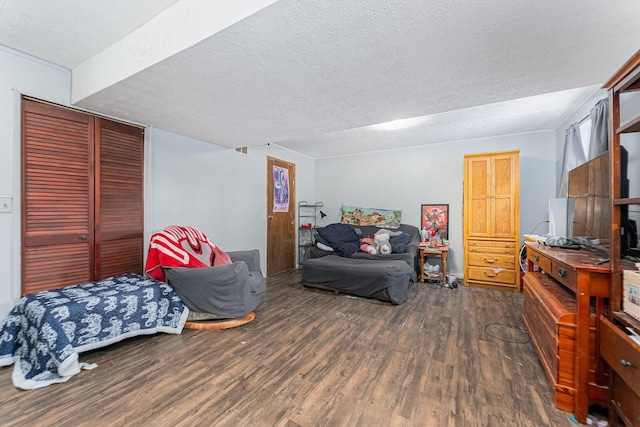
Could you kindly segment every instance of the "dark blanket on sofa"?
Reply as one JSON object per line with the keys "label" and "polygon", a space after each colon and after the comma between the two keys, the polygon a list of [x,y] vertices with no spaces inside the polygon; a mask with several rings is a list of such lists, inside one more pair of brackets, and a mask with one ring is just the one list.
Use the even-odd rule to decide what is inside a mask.
{"label": "dark blanket on sofa", "polygon": [[337,223],[335,224],[330,224],[322,228],[318,229],[318,235],[325,241],[327,245],[335,249],[335,250],[340,256],[349,257],[356,252],[360,250],[360,245],[359,240],[361,236],[356,235],[356,227],[345,224]]}

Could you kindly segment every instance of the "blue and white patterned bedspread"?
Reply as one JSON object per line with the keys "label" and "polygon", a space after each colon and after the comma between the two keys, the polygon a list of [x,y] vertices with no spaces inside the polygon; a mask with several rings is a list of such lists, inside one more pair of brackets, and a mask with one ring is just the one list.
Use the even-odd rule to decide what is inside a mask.
{"label": "blue and white patterned bedspread", "polygon": [[82,369],[96,367],[78,362],[78,353],[106,346],[130,337],[160,332],[180,334],[190,312],[171,287],[160,281],[135,274],[124,274],[95,282],[35,293],[22,298],[0,325],[0,366],[14,365],[12,379],[15,386],[24,389],[32,389],[66,381]]}

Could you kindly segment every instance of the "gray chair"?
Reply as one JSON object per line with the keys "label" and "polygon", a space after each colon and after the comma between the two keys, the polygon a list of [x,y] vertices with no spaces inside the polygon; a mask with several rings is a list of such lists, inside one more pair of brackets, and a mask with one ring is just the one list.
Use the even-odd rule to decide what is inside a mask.
{"label": "gray chair", "polygon": [[227,265],[202,268],[164,267],[167,282],[176,292],[186,306],[190,309],[189,322],[215,319],[233,319],[247,317],[259,305],[266,290],[266,281],[261,271],[259,250],[228,252],[233,262]]}

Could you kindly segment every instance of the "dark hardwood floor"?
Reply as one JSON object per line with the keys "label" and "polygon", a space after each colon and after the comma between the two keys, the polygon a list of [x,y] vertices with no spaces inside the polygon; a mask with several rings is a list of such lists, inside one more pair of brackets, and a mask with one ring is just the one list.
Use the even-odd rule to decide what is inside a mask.
{"label": "dark hardwood floor", "polygon": [[267,293],[252,323],[225,331],[186,330],[180,335],[160,334],[132,339],[79,356],[82,361],[98,363],[97,369],[82,372],[65,383],[29,391],[16,390],[10,381],[12,367],[0,369],[0,426],[432,426],[572,426],[568,413],[556,409],[539,361],[521,322],[522,295],[474,288],[448,289],[425,284],[411,285],[408,303],[398,306],[326,291],[303,288],[297,270],[269,278]]}

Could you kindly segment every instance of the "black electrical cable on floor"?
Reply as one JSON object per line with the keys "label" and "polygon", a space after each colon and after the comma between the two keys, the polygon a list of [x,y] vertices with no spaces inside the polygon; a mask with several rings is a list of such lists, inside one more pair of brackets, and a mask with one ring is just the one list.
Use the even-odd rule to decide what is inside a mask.
{"label": "black electrical cable on floor", "polygon": [[[528,333],[520,327],[515,325],[511,325],[502,323],[495,322],[493,323],[489,323],[485,325],[484,329],[484,333],[490,337],[498,339],[505,342],[516,344],[526,344],[530,342],[530,339]],[[492,334],[487,330],[492,326],[500,326],[515,329],[522,333],[526,335],[526,340],[513,340],[501,337],[497,335]]]}

